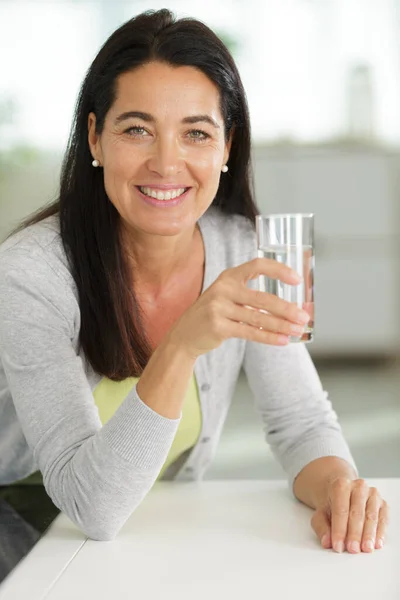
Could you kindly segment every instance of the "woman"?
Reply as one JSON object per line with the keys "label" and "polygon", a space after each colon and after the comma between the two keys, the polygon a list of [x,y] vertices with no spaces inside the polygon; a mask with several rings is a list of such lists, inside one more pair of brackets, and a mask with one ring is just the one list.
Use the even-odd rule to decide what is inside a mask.
{"label": "woman", "polygon": [[78,99],[75,121],[63,166],[59,200],[36,216],[3,244],[0,259],[0,392],[2,419],[0,438],[3,449],[0,480],[5,485],[40,470],[49,496],[90,538],[112,540],[158,477],[199,480],[212,460],[241,366],[245,369],[273,451],[285,469],[296,498],[314,509],[312,524],[324,548],[367,552],[382,546],[387,514],[386,502],[357,475],[353,460],[304,345],[288,344],[289,334],[300,335],[309,317],[294,305],[255,290],[255,279],[261,274],[296,285],[299,277],[285,265],[255,257],[254,218],[257,212],[250,187],[250,126],[244,91],[234,62],[224,45],[206,26],[195,20],[175,20],[168,10],[145,13],[126,23],[109,38],[89,69]]}

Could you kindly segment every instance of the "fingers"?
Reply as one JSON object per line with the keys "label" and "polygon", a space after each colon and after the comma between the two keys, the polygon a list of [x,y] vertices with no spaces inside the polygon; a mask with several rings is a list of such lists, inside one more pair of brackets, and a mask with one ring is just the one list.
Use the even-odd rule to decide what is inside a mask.
{"label": "fingers", "polygon": [[327,509],[320,509],[316,510],[311,520],[312,527],[315,532],[321,543],[322,547],[326,549],[331,548],[332,543],[331,536],[331,526],[326,510]]}
{"label": "fingers", "polygon": [[363,524],[362,540],[361,545],[363,552],[372,552],[375,548],[377,530],[379,517],[382,501],[375,488],[371,488],[369,492],[369,496],[366,502],[365,513],[365,520]]}
{"label": "fingers", "polygon": [[[364,480],[360,479],[354,481],[342,477],[334,480],[330,487],[328,500],[329,506],[326,517],[330,518],[332,547],[337,552],[342,552],[345,546],[349,553],[370,552],[383,547],[389,516],[389,510],[387,504],[381,497],[376,488],[370,488]],[[317,515],[318,511],[316,511],[313,526],[315,530],[321,534],[324,526],[322,517]]]}
{"label": "fingers", "polygon": [[237,322],[231,321],[229,328],[229,337],[233,337],[246,339],[246,340],[270,345],[281,346],[285,346],[289,344],[289,337],[286,335],[269,331],[270,330],[259,329],[243,322]]}
{"label": "fingers", "polygon": [[265,310],[272,314],[297,324],[304,325],[309,322],[310,316],[306,311],[300,308],[299,309],[295,303],[288,302],[272,294],[243,288],[239,290],[235,291],[235,297],[232,296],[231,299],[238,304],[245,306],[249,306],[256,309]]}
{"label": "fingers", "polygon": [[[366,515],[366,507],[370,491],[366,483],[362,480],[357,480],[354,484],[351,492],[348,529],[347,536],[347,550],[351,553],[359,553],[361,548],[361,543],[363,539],[363,535],[364,523]],[[376,532],[374,531],[374,537]]]}
{"label": "fingers", "polygon": [[257,258],[242,264],[237,267],[230,269],[231,273],[245,283],[250,280],[254,279],[260,275],[265,275],[272,279],[278,279],[285,283],[296,285],[300,283],[302,279],[298,274],[298,273],[286,265],[270,259],[264,258]]}
{"label": "fingers", "polygon": [[329,505],[331,516],[331,527],[332,547],[337,552],[343,552],[347,531],[350,507],[351,487],[352,482],[348,479],[341,477],[333,482],[330,490]]}
{"label": "fingers", "polygon": [[281,319],[271,314],[266,314],[257,310],[252,310],[251,307],[230,304],[228,315],[226,316],[234,321],[248,324],[258,329],[262,328],[264,330],[289,336],[300,337],[304,332],[304,326]]}
{"label": "fingers", "polygon": [[375,549],[381,549],[384,544],[387,526],[389,522],[389,508],[386,501],[382,500],[379,515],[376,536]]}

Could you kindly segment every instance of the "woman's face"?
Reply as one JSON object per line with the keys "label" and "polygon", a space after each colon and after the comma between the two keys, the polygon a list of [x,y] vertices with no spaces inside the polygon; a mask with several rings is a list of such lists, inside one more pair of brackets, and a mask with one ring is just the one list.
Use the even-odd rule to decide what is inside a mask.
{"label": "woman's face", "polygon": [[230,144],[225,142],[223,121],[219,106],[220,98],[218,88],[201,71],[189,66],[172,67],[164,63],[152,62],[133,71],[122,74],[117,81],[116,99],[106,116],[103,132],[98,136],[95,132],[95,113],[89,114],[89,142],[93,158],[97,159],[104,170],[104,181],[107,194],[128,228],[148,234],[169,236],[177,235],[192,227],[212,202],[217,192],[222,167],[228,160]]}

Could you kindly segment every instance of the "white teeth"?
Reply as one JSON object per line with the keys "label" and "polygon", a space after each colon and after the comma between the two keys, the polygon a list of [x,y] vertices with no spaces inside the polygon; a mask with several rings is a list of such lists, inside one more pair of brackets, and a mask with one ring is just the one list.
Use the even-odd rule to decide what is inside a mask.
{"label": "white teeth", "polygon": [[165,193],[161,191],[157,191],[148,187],[139,187],[140,191],[144,194],[158,200],[167,200],[174,199],[181,195],[185,192],[185,188],[181,188],[170,191],[165,192]]}

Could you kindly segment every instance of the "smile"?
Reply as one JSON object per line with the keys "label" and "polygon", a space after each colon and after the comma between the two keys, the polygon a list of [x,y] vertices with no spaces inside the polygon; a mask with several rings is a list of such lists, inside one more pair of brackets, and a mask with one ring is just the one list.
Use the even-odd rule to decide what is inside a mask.
{"label": "smile", "polygon": [[138,186],[141,193],[151,198],[162,201],[169,200],[177,198],[185,193],[189,188],[179,188],[173,189],[166,191],[161,191],[161,190],[148,187],[142,187]]}

